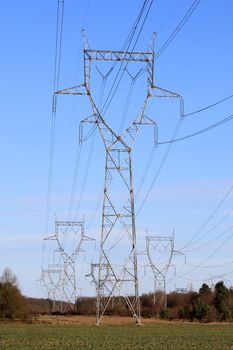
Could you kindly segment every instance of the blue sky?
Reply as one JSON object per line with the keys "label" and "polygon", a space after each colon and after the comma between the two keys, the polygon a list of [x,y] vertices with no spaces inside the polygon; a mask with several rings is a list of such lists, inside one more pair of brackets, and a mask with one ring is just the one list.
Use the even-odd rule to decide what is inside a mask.
{"label": "blue sky", "polygon": [[[24,294],[39,296],[44,293],[36,281],[39,277],[42,260],[42,239],[45,233],[46,204],[54,62],[56,14],[57,0],[34,2],[13,0],[0,3],[1,59],[0,71],[1,79],[1,179],[0,186],[1,200],[0,271],[6,266],[11,267],[18,277]],[[156,183],[137,220],[139,248],[143,249],[145,228],[152,234],[169,235],[175,227],[175,248],[180,249],[199,228],[217,205],[232,183],[232,152],[233,148],[232,121],[210,132],[174,145]],[[202,0],[199,6],[173,41],[155,63],[155,81],[157,85],[179,93],[184,97],[186,113],[200,108],[232,94],[233,50],[231,43],[233,35],[232,19],[233,3],[229,0],[219,1]],[[143,1],[135,0],[120,1],[65,0],[64,27],[60,82],[61,88],[83,82],[83,70],[81,29],[85,28],[92,48],[111,49],[121,49]],[[67,213],[74,168],[75,153],[77,148],[79,122],[87,116],[88,108],[81,98],[60,97],[58,105],[49,232],[53,232],[54,215],[62,219]],[[156,50],[160,48],[188,9],[193,1],[157,0],[153,5],[135,49],[146,51],[152,32],[157,31]],[[103,185],[104,165],[104,151],[98,135],[96,135],[95,146],[79,213],[80,217],[85,216],[87,223],[91,216]],[[219,248],[219,252],[214,254],[202,265],[215,265],[231,261],[232,240],[229,232],[200,249],[187,253],[187,264],[197,265]],[[170,272],[170,288],[183,287],[192,282],[196,288],[211,275],[222,275],[233,270],[233,263],[220,268],[200,268],[187,273],[192,267],[183,265],[182,257],[176,257],[177,276]],[[178,101],[163,101],[152,102],[148,112],[150,117],[157,121],[159,130],[159,140],[166,140],[170,138],[179,116]],[[232,114],[232,99],[211,109],[183,120],[178,136],[190,134]],[[138,138],[133,153],[135,189],[137,188],[152,146],[152,133],[144,128]],[[139,205],[150,185],[167,146],[160,146],[155,155],[139,199]],[[231,194],[200,235],[204,234],[232,209],[232,196]],[[194,247],[204,244],[217,237],[232,225],[232,214],[215,229],[214,229]],[[83,147],[77,193],[78,199],[85,174],[87,156],[90,146],[90,139]],[[118,117],[116,111],[124,96],[123,87],[106,118],[114,124]],[[98,239],[100,232],[100,208],[88,233]],[[226,277],[230,285],[233,274],[229,273]],[[98,90],[98,75],[96,75],[96,89]],[[140,85],[137,90],[140,96]]]}

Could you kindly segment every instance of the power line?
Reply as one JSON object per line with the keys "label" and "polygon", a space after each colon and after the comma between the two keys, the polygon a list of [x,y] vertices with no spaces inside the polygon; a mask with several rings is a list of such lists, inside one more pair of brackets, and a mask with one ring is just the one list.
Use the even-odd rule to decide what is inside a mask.
{"label": "power line", "polygon": [[[56,95],[53,96],[52,111],[50,138],[49,160],[48,181],[47,193],[46,208],[46,215],[45,232],[47,236],[48,230],[49,218],[50,214],[51,198],[52,185],[53,167],[54,149],[55,139],[56,119],[56,115],[57,99]],[[62,43],[63,33],[64,6],[64,0],[58,0],[57,5],[56,33],[55,46],[55,51],[54,74],[54,81],[53,92],[58,90],[60,74],[61,60]]]}
{"label": "power line", "polygon": [[185,140],[199,135],[209,131],[215,128],[232,120],[233,118],[233,114],[229,116],[216,123],[213,124],[205,128],[193,133],[179,138],[166,141],[164,141],[158,142],[158,145],[168,144],[177,142]]}
{"label": "power line", "polygon": [[200,227],[188,241],[180,250],[184,250],[187,247],[191,245],[191,243],[199,234],[206,226],[214,216],[223,204],[227,198],[228,198],[231,193],[233,189],[233,183],[221,199],[215,208],[203,223]]}
{"label": "power line", "polygon": [[127,69],[126,70],[126,71],[130,77],[131,78],[131,82],[128,94],[125,105],[123,113],[121,120],[120,125],[118,132],[120,134],[122,133],[124,125],[127,115],[127,114],[129,107],[133,92],[135,84],[136,81],[140,74],[143,69],[143,66],[134,77],[129,73]]}
{"label": "power line", "polygon": [[221,234],[207,242],[198,247],[191,249],[185,250],[185,254],[188,253],[198,250],[204,247],[208,246],[219,239],[221,237],[227,233],[228,231],[229,233],[229,230],[233,229],[233,226],[231,226],[223,232]]}
{"label": "power line", "polygon": [[[213,230],[217,227],[222,223],[223,223],[226,218],[230,216],[233,212],[232,209],[231,209],[213,226],[197,240],[193,242],[189,245],[189,247],[195,245],[195,244],[200,242],[203,238],[209,235],[209,233],[213,232]],[[192,251],[197,250],[211,243],[220,237],[221,237],[222,234],[213,239],[198,247],[189,249],[190,250],[185,250],[185,253],[191,252]]]}
{"label": "power line", "polygon": [[[188,271],[178,276],[178,278],[182,278],[184,276],[197,269],[202,267],[202,265],[217,253],[218,253],[221,248],[233,237],[233,232],[231,232],[231,233],[222,244],[217,247],[212,253],[199,264],[198,265],[194,265],[194,267]],[[229,227],[224,233],[229,232],[227,231],[232,230],[233,226]]]}
{"label": "power line", "polygon": [[61,58],[62,45],[63,31],[64,11],[64,0],[58,0],[57,9],[57,16],[56,31],[56,35],[55,54],[54,73],[54,92],[58,90],[60,76]]}
{"label": "power line", "polygon": [[204,111],[215,106],[224,102],[233,97],[233,94],[220,100],[214,103],[209,105],[202,108],[189,113],[184,115],[185,117],[193,115]]}
{"label": "power line", "polygon": [[85,26],[88,14],[90,5],[90,1],[92,0],[87,0],[87,3],[85,12],[83,21],[82,26],[83,29]]}
{"label": "power line", "polygon": [[82,144],[83,143],[79,142],[76,155],[75,166],[73,180],[72,184],[70,200],[69,204],[69,208],[67,221],[69,221],[71,218],[72,213],[73,209],[75,196],[77,184],[77,182],[79,174],[80,162],[82,148]]}
{"label": "power line", "polygon": [[95,218],[97,212],[101,203],[101,200],[103,196],[103,190],[101,187],[101,190],[97,198],[96,204],[95,205],[94,210],[91,217],[88,222],[86,227],[87,231],[91,226]]}
{"label": "power line", "polygon": [[[141,8],[134,24],[130,31],[130,32],[123,46],[122,51],[126,50],[127,51],[128,51],[134,35],[136,31],[138,25],[140,21],[142,15],[144,11],[147,4],[148,0],[145,0]],[[124,61],[122,61],[120,65],[119,69],[114,80],[111,88],[106,99],[104,104],[102,108],[102,112],[105,107],[107,104],[107,107],[103,114],[107,112],[106,111],[111,102],[111,100],[109,104],[108,101],[110,98],[110,96],[112,101],[112,99],[111,94],[116,83],[121,70],[124,63]],[[118,62],[114,62],[113,67],[115,67],[117,63]],[[114,92],[114,94],[115,94],[117,87]],[[121,80],[123,76],[123,74],[120,79]]]}
{"label": "power line", "polygon": [[[116,76],[108,95],[102,109],[103,116],[105,114],[111,103],[122,79],[128,64],[128,61],[126,61],[124,69],[123,70],[122,68],[124,64],[124,61],[122,61],[119,69]],[[132,34],[131,34],[127,37],[130,38],[127,46],[126,51],[129,51],[130,47],[131,44],[136,31],[142,17],[144,11],[149,1],[145,0],[137,18],[136,23],[132,29]],[[147,18],[151,9],[154,0],[151,0],[146,14],[138,34],[133,46],[131,50],[133,51],[138,41]],[[119,75],[121,71],[121,69],[122,71],[120,78]],[[117,81],[118,77],[119,77],[118,83]],[[115,85],[115,90],[114,88]]]}
{"label": "power line", "polygon": [[[89,153],[87,159],[87,163],[83,181],[81,189],[77,207],[76,210],[76,216],[75,216],[77,219],[79,209],[80,209],[81,204],[83,197],[84,191],[85,189],[88,176],[94,148],[95,142],[96,132],[98,127],[96,122],[86,136],[82,139],[82,143],[86,141],[92,136],[90,148]],[[108,72],[105,76],[104,76],[98,68],[97,66],[96,68],[102,77],[102,81],[99,99],[98,103],[99,109],[101,108],[103,97],[105,90],[106,80],[112,70],[112,67]]]}
{"label": "power line", "polygon": [[80,208],[84,193],[89,172],[94,147],[96,134],[97,129],[95,129],[95,130],[92,137],[91,142],[89,154],[88,153],[86,168],[84,176],[82,185],[78,202],[76,210],[76,218],[78,217],[78,213]]}
{"label": "power line", "polygon": [[[153,187],[159,176],[164,166],[169,154],[171,150],[172,142],[170,142],[160,163],[159,167],[156,172],[154,176],[151,184],[136,214],[137,215],[140,213],[153,188]],[[180,128],[183,118],[184,117],[180,117],[178,122],[176,126],[172,136],[171,141],[175,138]]]}
{"label": "power line", "polygon": [[[221,251],[221,249],[233,236],[233,232],[231,232],[231,233],[223,243],[219,246],[209,255],[199,264],[194,267],[188,271],[177,277],[182,277],[199,268],[207,261],[217,253],[218,253],[220,249]],[[232,227],[229,228],[232,229]]]}
{"label": "power line", "polygon": [[184,1],[185,0],[181,0],[170,15],[167,19],[161,26],[157,32],[158,35],[167,25],[170,21],[172,17],[173,17]]}
{"label": "power line", "polygon": [[156,55],[155,54],[155,59],[158,59],[163,53],[166,49],[171,43],[182,28],[191,16],[199,4],[200,4],[201,0],[195,0],[184,16],[175,29],[168,38],[162,46],[158,51]]}
{"label": "power line", "polygon": [[[208,265],[202,266],[200,267],[204,269],[207,268],[217,268],[233,264],[233,260],[229,261],[224,263],[212,265]],[[199,265],[190,264],[186,263],[186,265],[193,267],[195,267]]]}
{"label": "power line", "polygon": [[155,144],[152,149],[150,154],[145,168],[143,173],[138,187],[135,196],[135,201],[136,201],[141,191],[143,185],[145,181],[146,177],[148,173],[154,157],[155,153],[157,149],[157,144]]}

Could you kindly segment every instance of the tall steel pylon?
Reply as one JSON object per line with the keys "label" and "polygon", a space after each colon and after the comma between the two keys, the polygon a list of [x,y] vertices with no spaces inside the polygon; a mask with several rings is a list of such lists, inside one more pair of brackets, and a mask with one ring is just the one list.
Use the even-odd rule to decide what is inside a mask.
{"label": "tall steel pylon", "polygon": [[[114,294],[120,290],[124,297],[129,310],[132,315],[135,319],[137,324],[141,324],[140,315],[140,306],[138,276],[134,198],[134,193],[131,156],[132,148],[141,125],[151,125],[155,127],[155,122],[145,115],[146,108],[151,97],[171,97],[180,98],[179,94],[154,86],[154,50],[155,34],[153,34],[149,50],[144,52],[117,51],[107,50],[91,50],[84,32],[84,83],[79,85],[64,89],[56,92],[54,100],[56,106],[56,99],[58,94],[73,95],[84,95],[88,97],[92,110],[92,115],[81,122],[84,123],[92,123],[97,125],[102,140],[105,148],[106,157],[105,160],[105,176],[102,213],[102,223],[100,245],[100,255],[98,267],[97,298],[97,310],[96,312],[97,324],[100,324],[101,320],[107,309],[110,301]],[[102,111],[98,108],[93,96],[91,86],[91,68],[93,61],[112,61],[114,62],[125,61],[126,64],[136,62],[146,65],[147,83],[147,87],[145,97],[140,111],[129,127],[124,130],[120,135],[111,128],[105,120]],[[127,239],[127,245],[120,246],[120,241],[119,236]],[[121,199],[119,201],[119,187]],[[81,143],[82,141],[82,131],[81,133]]]}

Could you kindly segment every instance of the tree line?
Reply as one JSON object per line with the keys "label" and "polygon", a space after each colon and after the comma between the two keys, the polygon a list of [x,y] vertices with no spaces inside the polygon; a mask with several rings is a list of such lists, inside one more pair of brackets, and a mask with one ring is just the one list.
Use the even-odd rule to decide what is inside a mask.
{"label": "tree line", "polygon": [[[195,320],[208,322],[219,321],[233,321],[233,288],[227,288],[222,280],[215,284],[214,288],[210,288],[207,284],[203,283],[198,292],[192,291],[179,292],[175,291],[167,294],[167,308],[161,306],[159,295],[152,293],[142,294],[140,298],[141,302],[141,311],[142,317],[172,320],[176,319],[193,321]],[[15,274],[7,267],[0,277],[0,318],[14,320],[14,319],[29,320],[41,314],[65,314],[56,308],[56,304],[52,300],[46,299],[28,298],[22,295]],[[76,304],[71,308],[66,310],[66,314],[89,315],[95,315],[96,309],[95,305],[96,301],[96,297],[79,297]],[[106,315],[119,316],[126,316],[130,315],[129,311],[123,297],[120,296],[112,298],[106,311]]]}

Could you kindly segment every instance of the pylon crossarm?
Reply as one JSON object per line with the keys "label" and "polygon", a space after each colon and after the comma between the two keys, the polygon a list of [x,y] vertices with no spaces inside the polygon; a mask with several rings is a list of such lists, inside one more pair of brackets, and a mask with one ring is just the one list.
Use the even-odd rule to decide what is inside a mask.
{"label": "pylon crossarm", "polygon": [[148,236],[146,237],[148,241],[154,241],[158,242],[159,241],[167,241],[172,242],[173,240],[174,239],[170,236]]}
{"label": "pylon crossarm", "polygon": [[56,240],[56,235],[52,235],[52,236],[45,237],[43,240],[45,241],[50,240]]}
{"label": "pylon crossarm", "polygon": [[184,101],[183,97],[179,94],[163,88],[157,86],[153,86],[150,90],[149,95],[150,93],[150,97],[167,98],[178,98],[180,101],[180,116],[183,117],[185,116],[184,111]]}
{"label": "pylon crossarm", "polygon": [[74,226],[78,227],[82,227],[83,224],[84,226],[84,221],[62,221],[56,220],[55,223],[55,225],[60,226],[66,227],[69,226],[75,227]]}
{"label": "pylon crossarm", "polygon": [[85,60],[94,61],[126,61],[143,62],[147,63],[153,61],[153,52],[145,51],[147,52],[128,51],[106,50],[102,50],[84,49],[84,56]]}
{"label": "pylon crossarm", "polygon": [[92,237],[84,235],[83,238],[84,241],[95,241],[96,239]]}
{"label": "pylon crossarm", "polygon": [[181,95],[175,92],[173,92],[167,89],[156,86],[153,86],[152,88],[150,97],[173,98],[181,98]]}
{"label": "pylon crossarm", "polygon": [[66,88],[55,92],[55,95],[63,94],[64,95],[88,95],[88,91],[85,85],[86,84],[81,84],[79,85],[78,85]]}

